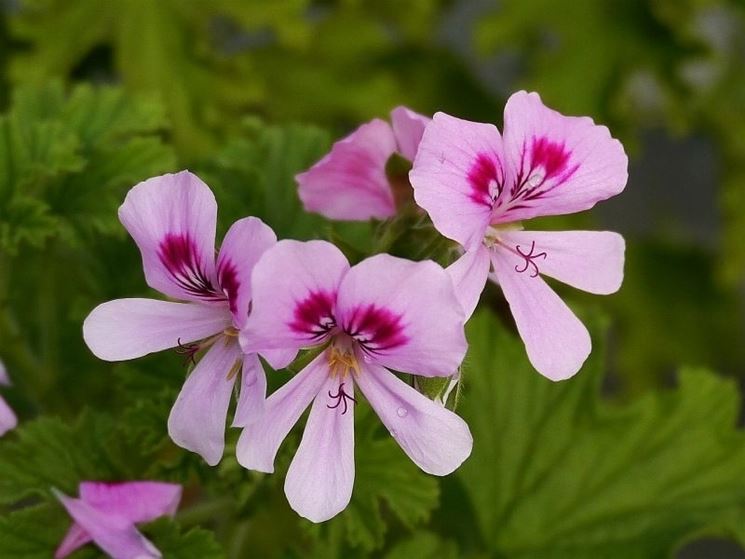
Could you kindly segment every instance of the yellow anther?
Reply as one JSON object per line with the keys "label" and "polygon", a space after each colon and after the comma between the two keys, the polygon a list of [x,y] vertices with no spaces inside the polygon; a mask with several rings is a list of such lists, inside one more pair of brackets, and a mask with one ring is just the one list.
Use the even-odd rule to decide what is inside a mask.
{"label": "yellow anther", "polygon": [[230,337],[237,337],[239,336],[239,332],[236,328],[232,327],[227,327],[223,332],[224,335]]}
{"label": "yellow anther", "polygon": [[331,375],[334,379],[338,374],[342,380],[344,379],[350,371],[357,376],[360,372],[360,368],[358,363],[352,352],[348,350],[341,350],[336,347],[331,347],[328,359]]}
{"label": "yellow anther", "polygon": [[231,368],[227,376],[226,380],[230,381],[231,380],[236,377],[238,373],[241,369],[242,362],[241,361],[237,361]]}

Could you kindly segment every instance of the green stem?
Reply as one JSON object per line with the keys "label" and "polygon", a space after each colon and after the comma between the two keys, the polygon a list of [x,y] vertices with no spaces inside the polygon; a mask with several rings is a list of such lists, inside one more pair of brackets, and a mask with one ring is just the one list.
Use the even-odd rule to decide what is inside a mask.
{"label": "green stem", "polygon": [[228,554],[228,559],[241,559],[247,556],[245,548],[249,533],[251,523],[250,520],[244,520],[237,525],[234,529]]}
{"label": "green stem", "polygon": [[[35,376],[41,368],[41,364],[30,349],[20,332],[11,313],[3,301],[0,305],[0,337],[3,341],[3,353],[13,365],[15,370],[21,369],[22,373],[27,374],[26,379]],[[18,375],[19,378],[25,375]]]}
{"label": "green stem", "polygon": [[59,364],[58,353],[59,334],[58,327],[59,322],[57,308],[57,286],[54,266],[50,266],[40,275],[38,293],[39,341],[42,360],[42,367],[39,372],[41,381],[39,389],[46,401],[46,396],[55,384]]}
{"label": "green stem", "polygon": [[36,391],[39,372],[42,368],[42,364],[28,344],[27,339],[21,332],[16,319],[9,304],[9,282],[7,270],[13,269],[6,254],[0,253],[0,338],[2,345],[2,358],[11,365],[9,372],[15,383],[24,388],[27,393]]}
{"label": "green stem", "polygon": [[181,511],[177,513],[176,518],[179,523],[185,527],[189,527],[205,523],[213,519],[221,513],[228,511],[236,505],[233,496],[227,496],[201,503]]}

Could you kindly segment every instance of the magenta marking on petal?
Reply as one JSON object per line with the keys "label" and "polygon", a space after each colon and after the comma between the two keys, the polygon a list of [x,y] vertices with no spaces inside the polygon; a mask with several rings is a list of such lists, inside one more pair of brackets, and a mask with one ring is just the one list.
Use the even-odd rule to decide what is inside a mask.
{"label": "magenta marking on petal", "polygon": [[195,243],[187,233],[180,234],[168,233],[159,245],[158,256],[176,284],[190,295],[211,300],[225,300],[224,296],[218,293],[212,284],[211,280],[200,266],[198,250]]}
{"label": "magenta marking on petal", "polygon": [[516,245],[516,250],[519,255],[524,258],[523,268],[519,268],[519,264],[515,266],[515,271],[519,273],[523,273],[527,271],[530,265],[532,269],[531,277],[537,277],[539,274],[539,269],[534,259],[540,258],[547,259],[547,252],[542,252],[535,254],[535,241],[531,241],[531,247],[529,252],[523,252],[520,245]]}
{"label": "magenta marking on petal", "polygon": [[356,399],[351,395],[346,393],[344,389],[345,382],[341,382],[335,395],[329,389],[328,394],[329,398],[337,402],[333,405],[326,404],[329,409],[334,409],[339,408],[339,406],[343,404],[343,408],[342,415],[346,414],[348,410],[348,405],[347,400],[351,401],[355,404],[357,403]]}
{"label": "magenta marking on petal", "polygon": [[217,273],[218,282],[229,303],[230,311],[234,314],[237,310],[237,301],[240,284],[238,277],[236,266],[229,259],[225,258],[219,262]]}
{"label": "magenta marking on petal", "polygon": [[470,194],[471,200],[479,204],[492,207],[496,198],[500,195],[503,183],[500,163],[488,155],[484,154],[479,154],[471,169],[468,173],[467,178],[472,190]]}
{"label": "magenta marking on petal", "polygon": [[532,141],[531,156],[531,167],[535,169],[540,166],[544,171],[544,177],[547,179],[555,176],[564,170],[569,160],[570,152],[566,150],[563,143],[552,142],[545,137],[537,138],[533,137]]}
{"label": "magenta marking on petal", "polygon": [[[530,163],[526,171],[525,162],[528,149],[524,143],[521,153],[520,171],[511,190],[512,201],[525,201],[537,199],[564,183],[578,170],[579,164],[571,166],[569,164],[572,152],[566,148],[563,142],[554,142],[545,137],[534,137],[531,140],[529,152]],[[511,204],[509,209],[519,209],[521,205]],[[542,188],[548,180],[548,187]]]}
{"label": "magenta marking on petal", "polygon": [[357,306],[351,313],[343,328],[345,332],[356,340],[364,350],[373,353],[398,347],[408,342],[408,338],[404,333],[401,315],[397,315],[387,309],[372,304]]}
{"label": "magenta marking on petal", "polygon": [[306,298],[298,303],[294,311],[293,319],[288,325],[298,333],[309,334],[315,339],[321,338],[327,334],[336,327],[336,321],[333,313],[334,305],[336,298],[336,293],[332,293],[322,290],[311,292]]}

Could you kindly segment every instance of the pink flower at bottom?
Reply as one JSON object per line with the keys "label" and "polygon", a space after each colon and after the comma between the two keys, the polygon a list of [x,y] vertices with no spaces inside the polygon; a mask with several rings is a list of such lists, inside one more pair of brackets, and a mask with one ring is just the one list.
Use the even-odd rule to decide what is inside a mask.
{"label": "pink flower at bottom", "polygon": [[[186,171],[149,179],[131,189],[119,211],[119,218],[140,248],[147,283],[152,288],[183,303],[140,298],[120,299],[101,304],[90,313],[83,325],[84,340],[96,356],[107,361],[128,360],[173,347],[191,361],[199,351],[207,350],[187,379],[170,414],[168,425],[170,436],[177,444],[200,455],[211,465],[217,465],[223,454],[226,419],[235,381],[240,373],[241,389],[233,425],[242,427],[262,413],[266,386],[265,373],[256,354],[243,355],[238,342],[238,331],[247,319],[251,303],[250,275],[255,263],[276,240],[274,232],[259,219],[251,217],[239,220],[228,230],[217,257],[215,251],[217,205],[211,190],[195,175]],[[295,356],[286,354],[280,358],[287,364]]]}
{"label": "pink flower at bottom", "polygon": [[[0,395],[0,437],[17,426],[17,418],[14,412]],[[10,380],[4,365],[0,360],[0,386],[10,386]]]}
{"label": "pink flower at bottom", "polygon": [[54,555],[54,559],[62,559],[89,542],[93,542],[113,559],[158,559],[163,556],[155,546],[137,530],[136,524],[150,522],[162,516],[174,516],[181,498],[181,486],[173,484],[145,481],[141,482],[107,483],[89,481],[80,483],[78,499],[69,497],[57,491],[53,491],[74,521]]}
{"label": "pink flower at bottom", "polygon": [[400,105],[391,112],[391,124],[381,119],[375,119],[362,125],[349,135],[335,143],[330,152],[312,167],[296,177],[299,187],[298,192],[306,211],[318,213],[330,219],[361,221],[373,218],[385,219],[396,214],[396,208],[393,190],[386,173],[386,165],[390,157],[396,153],[413,162],[425,127],[430,119]]}
{"label": "pink flower at bottom", "polygon": [[616,292],[622,283],[625,243],[617,233],[588,231],[544,232],[523,230],[521,222],[533,217],[577,213],[621,192],[627,182],[627,158],[621,144],[610,136],[609,130],[586,117],[567,117],[544,106],[536,93],[517,92],[508,100],[504,114],[504,136],[493,125],[466,121],[438,112],[426,129],[409,176],[417,204],[427,211],[439,233],[462,244],[465,254],[449,268],[457,286],[456,290],[468,317],[473,312],[488,276],[501,286],[532,364],[541,374],[553,380],[567,379],[578,371],[591,351],[591,340],[586,328],[542,278],[542,274],[596,295]]}
{"label": "pink flower at bottom", "polygon": [[466,350],[464,316],[447,272],[431,261],[414,262],[387,255],[373,256],[352,267],[336,246],[323,241],[298,242],[284,240],[267,251],[254,270],[252,282],[255,299],[254,309],[240,337],[246,351],[259,347],[293,350],[321,345],[325,349],[309,365],[268,398],[264,417],[243,429],[237,448],[238,461],[246,468],[273,473],[274,459],[281,443],[307,407],[313,402],[301,443],[290,466],[284,487],[290,506],[302,516],[318,523],[329,519],[345,509],[351,497],[355,472],[353,411],[356,404],[355,387],[360,390],[405,453],[424,471],[438,476],[452,473],[471,454],[472,438],[467,425],[460,417],[428,398],[397,377],[392,370],[423,376],[448,376],[459,367]]}

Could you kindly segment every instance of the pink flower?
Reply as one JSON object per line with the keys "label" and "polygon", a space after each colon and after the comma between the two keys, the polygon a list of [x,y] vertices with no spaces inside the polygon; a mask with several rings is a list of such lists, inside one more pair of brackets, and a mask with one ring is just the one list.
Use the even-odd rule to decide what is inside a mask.
{"label": "pink flower", "polygon": [[523,231],[520,221],[539,216],[558,215],[582,211],[622,191],[627,181],[627,158],[621,144],[611,137],[606,127],[595,125],[589,117],[566,117],[544,106],[536,93],[517,92],[508,100],[504,115],[504,136],[493,125],[464,121],[439,112],[425,131],[410,176],[417,203],[428,212],[435,226],[443,235],[460,243],[467,252],[449,268],[457,284],[457,292],[468,316],[473,312],[488,276],[502,287],[532,364],[540,373],[553,380],[567,379],[579,370],[592,347],[587,329],[540,276],[545,275],[590,293],[607,294],[617,291],[623,280],[624,239],[612,232],[545,232]]}
{"label": "pink flower", "polygon": [[[259,219],[250,217],[237,221],[227,232],[219,253],[215,259],[216,201],[210,189],[195,175],[185,171],[148,179],[131,189],[119,211],[120,220],[135,240],[141,252],[146,280],[149,286],[168,296],[186,302],[171,302],[139,298],[114,300],[98,306],[86,319],[83,328],[85,341],[96,356],[107,361],[127,360],[172,347],[193,362],[197,352],[209,348],[187,379],[171,412],[168,424],[170,436],[179,446],[198,453],[211,465],[217,464],[223,455],[226,418],[236,376],[241,372],[241,390],[233,425],[243,426],[262,412],[267,380],[257,354],[243,355],[237,340],[238,332],[248,318],[251,302],[250,275],[256,260],[277,241],[274,232]],[[290,361],[293,355],[281,356]]]}
{"label": "pink flower", "polygon": [[[12,409],[8,405],[2,397],[0,397],[0,437],[17,426],[17,418]],[[8,386],[11,384],[4,365],[0,360],[0,386]]]}
{"label": "pink flower", "polygon": [[438,476],[452,473],[471,454],[472,438],[466,423],[452,412],[422,395],[389,370],[425,376],[448,376],[459,367],[467,348],[463,325],[463,315],[448,274],[432,261],[414,262],[387,255],[376,255],[350,268],[345,256],[334,246],[324,241],[297,242],[284,240],[268,251],[255,267],[252,282],[256,304],[240,339],[245,349],[326,347],[309,365],[268,398],[264,417],[244,429],[237,447],[238,460],[246,468],[273,473],[274,459],[281,443],[309,404],[313,403],[302,441],[289,469],[284,488],[292,509],[314,522],[326,521],[344,509],[351,498],[354,476],[353,410],[356,403],[355,386],[361,391],[405,453],[424,471]]}
{"label": "pink flower", "polygon": [[80,499],[71,498],[55,490],[53,492],[74,520],[73,524],[55,553],[55,559],[62,559],[92,541],[112,559],[146,559],[162,557],[161,553],[136,528],[136,524],[150,522],[162,516],[174,516],[181,498],[181,486],[172,484],[146,481],[118,483],[82,482],[79,487]]}
{"label": "pink flower", "polygon": [[413,160],[424,129],[430,119],[401,106],[391,112],[391,125],[378,118],[362,125],[348,136],[334,144],[330,152],[310,169],[296,176],[299,186],[299,195],[307,211],[321,214],[330,219],[363,221],[371,218],[384,219],[395,215],[396,208],[393,190],[386,174],[386,164],[394,152],[409,160]]}

